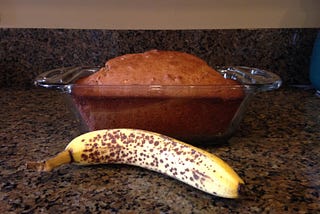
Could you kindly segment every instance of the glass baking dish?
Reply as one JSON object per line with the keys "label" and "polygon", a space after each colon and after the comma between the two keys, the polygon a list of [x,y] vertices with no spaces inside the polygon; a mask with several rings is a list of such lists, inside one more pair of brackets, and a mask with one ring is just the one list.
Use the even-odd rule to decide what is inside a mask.
{"label": "glass baking dish", "polygon": [[69,67],[56,69],[45,72],[36,77],[34,85],[46,88],[59,90],[66,94],[67,101],[81,124],[83,132],[101,129],[122,128],[137,128],[156,132],[170,136],[192,144],[215,144],[227,141],[236,130],[247,108],[249,100],[255,93],[277,89],[281,86],[282,82],[279,76],[269,71],[243,66],[222,66],[214,68],[224,77],[238,81],[239,85],[183,85],[101,85],[97,86],[76,84],[77,79],[92,74],[100,69],[99,67]]}

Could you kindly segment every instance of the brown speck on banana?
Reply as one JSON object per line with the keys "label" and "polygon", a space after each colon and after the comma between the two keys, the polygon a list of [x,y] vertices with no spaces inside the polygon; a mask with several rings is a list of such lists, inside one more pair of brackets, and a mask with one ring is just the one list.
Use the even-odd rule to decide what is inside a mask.
{"label": "brown speck on banana", "polygon": [[205,192],[221,197],[230,198],[237,198],[239,195],[239,189],[245,183],[228,164],[213,154],[201,149],[169,137],[156,133],[143,130],[133,129],[108,129],[89,132],[79,136],[72,140],[67,146],[64,151],[45,161],[27,163],[27,167],[39,171],[50,171],[64,164],[73,163],[83,165],[112,163],[134,165],[158,172],[174,178]]}

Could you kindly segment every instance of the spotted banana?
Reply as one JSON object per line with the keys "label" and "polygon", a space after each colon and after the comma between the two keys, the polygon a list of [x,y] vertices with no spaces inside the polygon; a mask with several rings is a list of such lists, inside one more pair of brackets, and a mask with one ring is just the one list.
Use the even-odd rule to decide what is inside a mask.
{"label": "spotted banana", "polygon": [[30,162],[27,167],[36,169],[40,171],[49,171],[63,164],[74,163],[84,165],[94,164],[115,163],[134,165],[162,173],[179,180],[196,188],[213,195],[229,198],[238,198],[240,186],[245,183],[228,164],[216,156],[203,150],[172,138],[157,133],[135,129],[109,129],[89,132],[79,136],[72,140],[63,151],[52,158],[41,162]]}

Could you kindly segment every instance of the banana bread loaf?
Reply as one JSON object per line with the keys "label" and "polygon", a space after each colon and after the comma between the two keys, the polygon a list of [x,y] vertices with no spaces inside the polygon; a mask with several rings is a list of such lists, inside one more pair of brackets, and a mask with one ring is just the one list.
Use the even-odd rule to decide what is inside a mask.
{"label": "banana bread loaf", "polygon": [[184,140],[200,139],[225,133],[244,96],[243,90],[238,82],[230,79],[226,79],[219,73],[212,68],[203,60],[195,56],[183,52],[151,50],[143,53],[128,54],[111,59],[97,72],[87,77],[82,78],[77,81],[73,90],[73,98],[80,113],[89,130],[108,128],[139,128],[158,132]]}

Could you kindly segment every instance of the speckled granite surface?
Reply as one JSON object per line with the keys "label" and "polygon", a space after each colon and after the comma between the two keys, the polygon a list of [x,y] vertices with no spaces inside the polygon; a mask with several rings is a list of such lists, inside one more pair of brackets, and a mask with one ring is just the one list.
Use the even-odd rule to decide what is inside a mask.
{"label": "speckled granite surface", "polygon": [[260,93],[253,99],[237,133],[226,145],[203,148],[218,155],[230,164],[244,179],[246,184],[242,197],[236,200],[214,197],[160,174],[135,167],[120,165],[110,165],[86,167],[71,165],[62,167],[50,173],[40,173],[28,170],[25,165],[26,161],[43,159],[56,153],[63,149],[69,140],[79,133],[72,116],[67,110],[60,93],[41,89],[19,90],[11,88],[0,90],[1,101],[0,117],[0,213],[7,213],[320,213],[320,118],[319,113],[320,99],[315,97],[311,90],[285,88],[271,92]]}
{"label": "speckled granite surface", "polygon": [[18,84],[27,87],[31,85],[36,75],[47,70],[64,66],[93,65],[101,65],[109,58],[128,53],[141,52],[152,49],[162,49],[184,51],[194,54],[202,58],[212,66],[219,65],[243,65],[267,69],[280,75],[286,84],[305,84],[309,82],[308,76],[309,62],[314,41],[318,29],[241,29],[219,30],[84,30],[62,29],[0,29],[0,87],[11,87]]}
{"label": "speckled granite surface", "polygon": [[312,90],[293,89],[286,87],[276,91],[260,93],[253,99],[237,133],[226,145],[203,148],[222,157],[244,178],[246,184],[242,197],[236,200],[224,199],[211,196],[163,175],[136,167],[119,165],[111,165],[84,167],[71,165],[62,167],[50,173],[38,173],[26,169],[25,162],[31,160],[40,160],[57,153],[62,150],[71,139],[79,134],[78,126],[73,116],[68,110],[60,93],[30,87],[36,75],[46,70],[69,65],[102,65],[107,58],[130,52],[139,52],[155,48],[185,51],[195,54],[204,59],[211,65],[241,64],[270,70],[280,75],[286,85],[293,84],[308,84],[308,67],[313,43],[318,29],[254,29],[232,30],[199,30],[165,31],[125,30],[121,31],[103,30],[31,29],[0,29],[0,167],[0,213],[320,213],[320,165],[320,118],[319,113],[320,99],[315,97]]}

